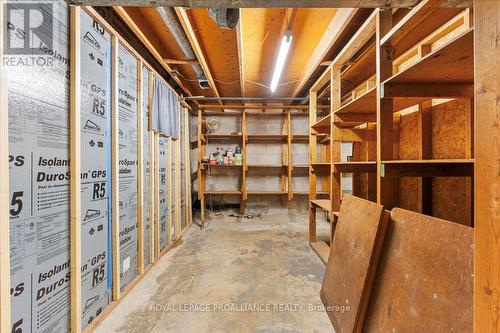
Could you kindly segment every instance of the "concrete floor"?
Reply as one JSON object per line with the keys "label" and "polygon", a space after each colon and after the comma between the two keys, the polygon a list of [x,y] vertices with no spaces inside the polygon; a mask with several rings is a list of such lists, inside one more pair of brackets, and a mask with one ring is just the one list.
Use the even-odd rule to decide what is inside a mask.
{"label": "concrete floor", "polygon": [[[326,313],[321,309],[309,307],[321,305],[319,293],[325,267],[307,244],[307,216],[305,211],[283,211],[264,214],[263,219],[242,219],[226,216],[214,216],[207,221],[207,225],[202,231],[194,224],[183,237],[182,243],[164,256],[96,329],[97,333],[124,332],[267,332],[332,332],[333,330]],[[226,311],[217,304],[223,304],[233,310],[243,310],[251,305],[258,308],[261,312],[243,311]],[[209,304],[210,311],[186,311],[189,303],[201,310],[201,304]]]}

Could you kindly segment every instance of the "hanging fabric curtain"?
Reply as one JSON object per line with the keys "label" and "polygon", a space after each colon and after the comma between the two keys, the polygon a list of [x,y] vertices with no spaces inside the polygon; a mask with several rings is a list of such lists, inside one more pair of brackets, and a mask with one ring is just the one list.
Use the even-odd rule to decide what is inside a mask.
{"label": "hanging fabric curtain", "polygon": [[155,76],[154,85],[152,111],[152,128],[153,130],[170,137],[177,139],[179,131],[179,120],[180,104],[174,91],[161,80]]}

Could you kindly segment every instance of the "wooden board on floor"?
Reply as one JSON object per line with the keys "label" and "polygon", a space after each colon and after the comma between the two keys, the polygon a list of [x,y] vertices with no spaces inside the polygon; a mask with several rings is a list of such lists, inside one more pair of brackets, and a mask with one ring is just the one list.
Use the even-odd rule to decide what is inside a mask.
{"label": "wooden board on floor", "polygon": [[330,253],[320,294],[322,300],[325,306],[339,306],[350,307],[349,311],[327,311],[329,317],[336,332],[361,332],[370,293],[371,285],[374,275],[388,220],[388,214],[381,205],[353,196],[345,194],[343,198],[337,223],[336,229],[330,249]]}
{"label": "wooden board on floor", "polygon": [[391,216],[373,287],[365,322],[364,330],[368,332],[472,332],[473,272],[473,228],[398,208],[391,210]]}
{"label": "wooden board on floor", "polygon": [[322,241],[316,241],[314,242],[310,242],[310,245],[313,250],[318,256],[322,262],[326,265],[327,264],[330,251],[330,247],[329,246],[326,242]]}

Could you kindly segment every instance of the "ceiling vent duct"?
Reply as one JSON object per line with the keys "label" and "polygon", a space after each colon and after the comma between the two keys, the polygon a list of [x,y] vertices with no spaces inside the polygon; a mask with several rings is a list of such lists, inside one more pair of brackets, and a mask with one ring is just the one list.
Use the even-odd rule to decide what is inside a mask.
{"label": "ceiling vent duct", "polygon": [[221,28],[230,29],[234,29],[238,23],[239,19],[239,8],[209,8],[208,11],[209,15],[217,24]]}

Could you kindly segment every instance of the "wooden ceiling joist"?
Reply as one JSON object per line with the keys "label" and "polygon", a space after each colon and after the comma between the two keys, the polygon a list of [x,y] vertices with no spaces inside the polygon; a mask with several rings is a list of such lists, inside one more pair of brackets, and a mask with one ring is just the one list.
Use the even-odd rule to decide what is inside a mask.
{"label": "wooden ceiling joist", "polygon": [[331,48],[332,46],[342,33],[358,10],[351,8],[342,8],[337,11],[323,34],[312,55],[305,66],[299,82],[292,95],[294,98],[303,89],[306,83],[310,80],[312,75],[318,66],[321,66],[324,58]]}
{"label": "wooden ceiling joist", "polygon": [[185,86],[182,82],[177,76],[172,74],[172,69],[168,63],[163,58],[158,51],[133,20],[125,10],[122,6],[114,6],[113,9],[136,35],[139,39],[146,47],[160,64],[164,67],[167,72],[172,75],[173,78],[180,87],[185,91],[188,96],[192,96],[189,90]]}
{"label": "wooden ceiling joist", "polygon": [[199,64],[198,60],[188,60],[170,59],[164,59],[164,61],[168,64],[188,65]]}
{"label": "wooden ceiling joist", "polygon": [[241,96],[245,97],[246,96],[245,91],[245,64],[243,54],[243,41],[244,43],[243,36],[243,26],[242,21],[243,17],[241,15],[240,17],[240,21],[238,22],[236,34],[237,38],[238,57],[240,76],[240,86]]}
{"label": "wooden ceiling joist", "polygon": [[[186,9],[182,8],[175,8],[175,11],[191,45],[201,67],[213,92],[216,97],[221,97],[214,80],[211,72],[209,68],[203,51],[198,40],[195,32],[188,15]],[[219,101],[219,103],[223,103]]]}
{"label": "wooden ceiling joist", "polygon": [[[68,3],[75,5],[106,6],[128,6],[157,7],[161,6],[170,7],[201,8],[287,8],[291,7],[300,8],[412,8],[419,0],[298,0],[294,1],[286,0],[67,0]],[[472,7],[472,0],[444,0],[438,5],[441,7]]]}

